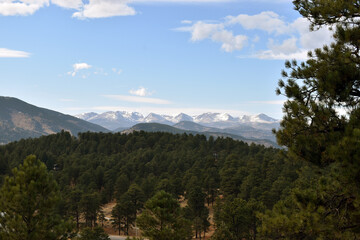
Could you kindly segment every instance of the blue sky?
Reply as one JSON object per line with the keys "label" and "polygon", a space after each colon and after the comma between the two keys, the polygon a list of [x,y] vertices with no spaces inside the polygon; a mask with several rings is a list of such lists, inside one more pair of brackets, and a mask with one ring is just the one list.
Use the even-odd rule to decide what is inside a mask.
{"label": "blue sky", "polygon": [[181,112],[189,114],[197,114],[205,112],[224,112],[235,115],[264,113],[276,118],[281,118],[283,97],[275,95],[275,89],[286,59],[304,60],[308,50],[327,44],[331,41],[331,34],[326,28],[316,32],[309,32],[308,27],[309,23],[294,10],[291,1],[285,0],[92,0],[0,0],[0,95],[16,97],[35,105],[70,114],[116,110],[138,111],[144,114],[155,112],[163,114],[177,114]]}

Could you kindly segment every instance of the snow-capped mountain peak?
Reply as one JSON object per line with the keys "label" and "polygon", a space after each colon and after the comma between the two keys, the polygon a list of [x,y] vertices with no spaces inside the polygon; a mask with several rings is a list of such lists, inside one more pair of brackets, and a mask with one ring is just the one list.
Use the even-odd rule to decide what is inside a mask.
{"label": "snow-capped mountain peak", "polygon": [[118,111],[116,112],[106,112],[99,114],[93,113],[86,113],[77,115],[78,118],[98,124],[111,130],[118,128],[127,128],[139,123],[159,123],[171,125],[184,121],[194,122],[205,126],[223,128],[236,126],[240,124],[245,124],[249,125],[258,124],[265,124],[267,125],[280,122],[279,121],[264,114],[252,115],[245,115],[241,117],[234,117],[227,113],[215,113],[209,112],[194,116],[190,116],[184,113],[181,113],[175,116],[166,115],[162,115],[154,113],[150,113],[145,117],[140,113],[136,112]]}
{"label": "snow-capped mountain peak", "polygon": [[173,118],[177,123],[183,121],[193,121],[193,117],[190,116],[186,114],[182,113],[179,114]]}
{"label": "snow-capped mountain peak", "polygon": [[219,113],[215,113],[207,112],[209,113],[204,113],[200,115],[194,117],[194,121],[198,123],[209,123],[214,122],[214,120]]}
{"label": "snow-capped mountain peak", "polygon": [[234,121],[234,117],[233,117],[230,115],[226,113],[219,113],[221,114],[217,114],[214,120],[218,122],[225,121]]}
{"label": "snow-capped mountain peak", "polygon": [[264,122],[277,122],[279,121],[275,119],[268,116],[264,114],[259,114],[255,116],[255,119],[259,121],[259,122],[263,121]]}
{"label": "snow-capped mountain peak", "polygon": [[80,119],[85,120],[87,121],[93,117],[98,115],[99,114],[92,112],[88,112],[90,113],[85,113],[76,115],[74,116]]}
{"label": "snow-capped mountain peak", "polygon": [[221,122],[234,121],[237,119],[226,113],[214,113],[208,112],[194,117],[194,121],[198,123],[206,123]]}
{"label": "snow-capped mountain peak", "polygon": [[144,122],[156,122],[165,121],[166,119],[162,116],[158,114],[152,113],[149,114],[145,117]]}

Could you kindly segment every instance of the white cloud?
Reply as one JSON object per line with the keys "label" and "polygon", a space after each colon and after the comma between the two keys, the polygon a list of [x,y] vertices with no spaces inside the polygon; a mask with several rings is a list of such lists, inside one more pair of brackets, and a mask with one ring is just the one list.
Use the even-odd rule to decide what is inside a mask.
{"label": "white cloud", "polygon": [[188,31],[190,31],[192,36],[191,35],[191,40],[194,41],[198,41],[203,40],[210,37],[215,33],[223,29],[225,27],[221,24],[211,24],[200,21],[198,22],[197,22],[192,26],[188,28]]}
{"label": "white cloud", "polygon": [[289,59],[306,60],[307,58],[307,56],[308,50],[303,49],[299,49],[297,52],[291,53],[284,53],[280,52],[276,53],[274,51],[270,50],[259,51],[258,53],[250,57],[257,58],[267,60],[285,60]]}
{"label": "white cloud", "polygon": [[21,15],[22,16],[31,15],[38,10],[43,7],[49,5],[49,0],[0,0],[0,15],[9,16]]}
{"label": "white cloud", "polygon": [[269,39],[268,50],[260,51],[254,56],[261,59],[274,59],[278,60],[293,59],[304,60],[308,59],[308,52],[316,48],[320,48],[331,43],[333,32],[326,28],[323,28],[316,31],[309,31],[310,22],[303,18],[297,18],[293,23],[289,24],[291,31],[297,32],[298,37],[292,37],[283,41],[283,43],[279,45],[274,43],[274,39]]}
{"label": "white cloud", "polygon": [[90,18],[102,18],[118,16],[125,16],[134,15],[137,13],[136,12],[132,7],[128,6],[129,0],[89,0],[89,2],[88,3],[83,5],[82,9],[79,11],[74,13],[73,16],[74,17],[81,19]]}
{"label": "white cloud", "polygon": [[133,95],[142,96],[140,97],[148,96],[152,95],[152,92],[149,92],[146,88],[142,87],[138,88],[140,89],[134,90],[130,90],[129,93]]}
{"label": "white cloud", "polygon": [[4,48],[0,48],[0,58],[26,58],[30,56],[30,53],[22,51],[13,50]]}
{"label": "white cloud", "polygon": [[296,30],[300,35],[300,42],[303,47],[307,49],[321,48],[324,44],[329,44],[332,42],[333,38],[332,36],[334,32],[329,30],[328,28],[324,27],[316,31],[310,31],[309,29],[310,23],[307,19],[303,18],[297,18],[290,26],[291,28],[296,29]]}
{"label": "white cloud", "polygon": [[88,69],[92,67],[92,66],[86,63],[77,63],[73,65],[74,71],[78,71],[84,69]]}
{"label": "white cloud", "polygon": [[[137,12],[132,8],[128,4],[133,1],[129,0],[91,0],[87,1],[81,0],[51,0],[51,3],[67,9],[77,9],[78,11],[73,14],[73,18],[74,17],[82,19],[87,18],[103,18],[117,16],[124,16],[133,15]],[[0,0],[0,15],[9,16],[20,15],[24,16],[33,14],[41,8],[44,7],[49,6],[50,0]]]}
{"label": "white cloud", "polygon": [[59,6],[64,8],[73,9],[79,9],[81,8],[83,4],[82,0],[51,0],[51,3]]}
{"label": "white cloud", "polygon": [[286,53],[284,54],[289,54],[297,52],[299,50],[297,44],[297,38],[293,37],[283,41],[283,43],[279,45],[274,43],[274,41],[273,39],[269,39],[269,43],[268,45],[269,49],[275,53],[275,54]]}
{"label": "white cloud", "polygon": [[162,105],[163,104],[171,104],[171,102],[167,100],[155,98],[142,97],[138,96],[117,95],[105,95],[105,97],[115,100],[117,100],[129,102],[143,103],[156,104]]}
{"label": "white cloud", "polygon": [[206,39],[210,39],[215,42],[218,42],[222,44],[221,48],[227,52],[231,52],[235,50],[241,50],[247,42],[247,37],[242,35],[235,35],[230,31],[224,29],[224,24],[211,23],[207,23],[202,21],[199,21],[188,27],[181,27],[174,30],[188,32],[192,33],[191,34],[191,41],[200,41]]}
{"label": "white cloud", "polygon": [[289,31],[289,27],[288,26],[279,16],[279,15],[273,12],[269,11],[265,12],[260,12],[262,13],[255,15],[251,15],[241,14],[237,16],[230,16],[226,17],[227,23],[230,24],[239,24],[243,27],[248,30],[253,29],[257,29],[265,31],[269,33],[283,34]]}
{"label": "white cloud", "polygon": [[[317,31],[309,31],[310,22],[306,19],[300,17],[292,22],[286,22],[282,17],[275,13],[268,11],[253,15],[242,14],[235,16],[227,16],[222,22],[212,23],[201,21],[194,23],[190,26],[185,26],[174,29],[178,31],[189,32],[191,35],[191,41],[200,41],[206,39],[210,39],[215,42],[218,42],[222,44],[221,48],[228,53],[237,50],[242,50],[247,43],[248,39],[252,39],[251,49],[257,53],[248,55],[246,57],[264,59],[293,59],[306,60],[308,51],[330,44],[333,39],[333,32],[326,28],[323,28]],[[267,38],[268,43],[267,48],[262,50],[256,49],[257,45],[261,44],[258,31],[267,33]],[[247,34],[235,35],[231,29],[241,25],[243,32],[249,30]],[[261,38],[266,41],[266,37]],[[187,22],[182,23],[187,25]],[[244,58],[244,56],[239,57]]]}
{"label": "white cloud", "polygon": [[227,52],[231,52],[235,50],[241,50],[247,42],[247,37],[242,35],[240,35],[234,36],[233,33],[226,30],[221,30],[223,31],[216,32],[212,35],[212,39],[213,41],[222,43],[222,44],[221,48],[225,51]]}
{"label": "white cloud", "polygon": [[269,39],[268,48],[270,49],[266,50],[260,51],[256,54],[253,57],[261,59],[269,59],[282,60],[291,59],[306,60],[307,58],[307,54],[308,50],[303,49],[299,49],[297,45],[298,39],[294,37],[284,40],[282,44],[275,44],[273,39]]}
{"label": "white cloud", "polygon": [[[78,71],[86,69],[90,69],[92,66],[86,63],[75,63],[77,64],[73,64],[73,71],[68,72],[68,74],[74,77],[77,73]],[[84,78],[84,75],[83,76]]]}
{"label": "white cloud", "polygon": [[132,3],[137,4],[162,3],[186,3],[190,4],[195,3],[215,3],[238,2],[246,2],[250,1],[278,3],[288,3],[292,0],[0,0],[0,15],[9,16],[13,16],[18,15],[25,16],[34,14],[35,12],[44,7],[49,6],[50,2],[55,5],[68,9],[74,9],[79,10],[73,14],[73,17],[82,19],[89,18],[103,18],[117,16],[123,16],[136,15],[136,10],[132,7],[128,5]]}

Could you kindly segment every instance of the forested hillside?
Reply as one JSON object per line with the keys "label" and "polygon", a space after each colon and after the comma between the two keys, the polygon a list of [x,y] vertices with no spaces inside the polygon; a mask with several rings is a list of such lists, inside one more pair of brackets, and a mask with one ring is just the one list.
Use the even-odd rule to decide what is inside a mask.
{"label": "forested hillside", "polygon": [[[205,209],[203,204],[212,205],[219,196],[224,200],[230,200],[240,196],[244,201],[255,201],[266,209],[270,209],[282,196],[286,196],[297,177],[296,170],[300,168],[300,163],[288,162],[281,150],[257,145],[251,145],[228,138],[209,138],[199,135],[174,135],[167,133],[157,133],[135,132],[127,135],[123,134],[99,133],[80,133],[77,139],[65,131],[55,135],[45,136],[35,139],[22,140],[0,147],[0,175],[10,174],[10,169],[17,166],[30,154],[35,154],[47,167],[53,174],[60,187],[62,194],[62,214],[73,217],[75,222],[80,215],[85,216],[87,225],[93,226],[100,213],[100,206],[111,201],[117,201],[119,205],[129,204],[126,208],[130,213],[124,213],[132,217],[134,212],[141,211],[146,200],[154,196],[158,191],[163,190],[176,198],[184,197],[190,201],[195,201],[196,208]],[[125,232],[134,222],[136,218],[125,221],[121,228]],[[194,226],[195,217],[188,212],[188,217]],[[133,206],[129,203],[138,198],[138,203]],[[204,214],[206,222],[208,212],[199,213],[199,217]],[[193,197],[192,193],[201,194]],[[250,232],[250,227],[244,231]]]}

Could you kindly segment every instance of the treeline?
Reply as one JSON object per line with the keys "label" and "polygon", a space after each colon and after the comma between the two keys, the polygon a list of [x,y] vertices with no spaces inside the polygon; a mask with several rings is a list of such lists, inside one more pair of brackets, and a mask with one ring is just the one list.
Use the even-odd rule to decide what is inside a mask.
{"label": "treeline", "polygon": [[112,201],[118,201],[113,211],[114,228],[127,233],[147,200],[160,191],[171,194],[175,199],[184,197],[188,202],[188,207],[183,215],[191,221],[195,234],[200,236],[209,229],[208,209],[204,205],[213,205],[218,198],[216,216],[217,223],[223,222],[222,209],[230,206],[222,202],[242,200],[241,204],[249,205],[249,223],[244,235],[257,232],[254,226],[255,211],[269,209],[290,191],[293,183],[298,177],[297,170],[301,165],[293,161],[288,161],[282,150],[255,145],[251,145],[228,138],[207,138],[201,135],[176,135],[165,133],[134,132],[128,135],[116,133],[82,133],[76,138],[65,132],[33,139],[22,140],[0,147],[0,172],[2,176],[10,174],[12,168],[18,166],[29,154],[35,154],[53,174],[60,187],[63,198],[61,209],[63,215],[72,217],[79,227],[80,215],[86,219],[86,226],[94,226],[104,217],[100,210],[102,205]]}

